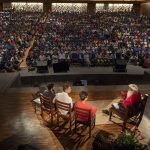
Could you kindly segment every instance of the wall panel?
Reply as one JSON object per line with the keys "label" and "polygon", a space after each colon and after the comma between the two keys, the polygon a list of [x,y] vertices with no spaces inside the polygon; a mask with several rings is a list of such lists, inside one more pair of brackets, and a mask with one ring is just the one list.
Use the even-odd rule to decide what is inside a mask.
{"label": "wall panel", "polygon": [[150,17],[150,2],[146,3],[142,3],[141,6],[141,13]]}

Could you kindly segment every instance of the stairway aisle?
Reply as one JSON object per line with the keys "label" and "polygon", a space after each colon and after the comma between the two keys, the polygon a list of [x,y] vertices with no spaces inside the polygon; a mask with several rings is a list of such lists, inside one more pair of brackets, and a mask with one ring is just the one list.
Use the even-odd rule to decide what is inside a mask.
{"label": "stairway aisle", "polygon": [[26,68],[27,67],[26,60],[26,59],[31,48],[32,48],[35,41],[35,36],[34,36],[30,44],[30,47],[26,48],[24,56],[22,59],[22,63],[20,64],[20,68]]}

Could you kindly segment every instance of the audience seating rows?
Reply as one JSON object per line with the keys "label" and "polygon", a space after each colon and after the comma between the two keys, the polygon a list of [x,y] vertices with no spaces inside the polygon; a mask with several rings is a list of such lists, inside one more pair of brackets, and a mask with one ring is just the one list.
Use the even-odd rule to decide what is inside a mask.
{"label": "audience seating rows", "polygon": [[85,13],[53,12],[48,13],[45,22],[42,22],[37,31],[35,44],[30,53],[27,60],[28,65],[36,66],[36,61],[39,60],[41,61],[46,60],[51,64],[53,64],[62,61],[67,61],[71,64],[78,64],[90,66],[102,65],[106,66],[113,65],[113,59],[124,59],[134,64],[138,64],[142,65],[145,56],[149,55],[150,51],[150,33],[148,29],[150,25],[149,18],[132,12],[124,11],[126,12],[121,11],[119,12],[98,12],[94,14]]}
{"label": "audience seating rows", "polygon": [[38,20],[41,16],[42,14],[40,13],[34,12],[23,12],[7,11],[3,11],[5,12],[0,12],[0,72],[11,72],[20,70],[20,65],[22,61],[23,56],[26,49],[29,48],[31,42],[35,33],[35,29],[36,25],[39,21]]}
{"label": "audience seating rows", "polygon": [[29,66],[36,66],[36,63],[38,60],[43,61],[47,60],[49,65],[56,63],[60,61],[68,61],[69,64],[78,64],[90,66],[95,66],[100,65],[108,66],[113,65],[114,59],[124,59],[131,63],[135,65],[143,65],[145,60],[149,56],[150,52],[150,21],[148,17],[140,15],[134,12],[127,11],[109,12],[98,12],[94,14],[90,14],[85,12],[51,12],[47,13],[37,12],[12,11],[5,11],[0,13],[0,19],[1,17],[0,26],[0,72],[10,72],[21,69],[18,67],[22,60],[24,53],[25,49],[29,47],[30,43],[33,39],[33,36],[35,36],[35,41],[33,47],[30,51],[26,61]]}
{"label": "audience seating rows", "polygon": [[[46,112],[49,116],[50,114],[51,119],[50,119],[52,126],[55,118],[57,119],[57,126],[59,126],[60,118],[69,122],[69,128],[70,132],[72,129],[72,125],[75,124],[75,132],[77,132],[77,130],[78,124],[82,124],[88,127],[89,127],[89,137],[91,137],[91,131],[95,126],[95,118],[91,117],[91,110],[84,109],[76,107],[75,103],[73,109],[71,109],[71,104],[62,102],[57,100],[56,101],[56,105],[53,104],[51,99],[50,101],[49,98],[40,93],[40,97],[36,98],[33,99],[32,103],[34,107],[35,113],[38,106],[41,110],[41,114],[43,117],[43,112]],[[61,113],[60,110],[66,111],[67,113],[66,115]],[[87,118],[87,121],[80,119],[81,118]]]}

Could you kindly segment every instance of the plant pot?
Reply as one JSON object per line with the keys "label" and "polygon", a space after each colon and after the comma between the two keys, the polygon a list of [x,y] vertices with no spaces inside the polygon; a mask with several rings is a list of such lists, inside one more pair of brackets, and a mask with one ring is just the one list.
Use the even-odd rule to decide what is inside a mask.
{"label": "plant pot", "polygon": [[93,145],[93,150],[112,150],[112,143],[110,142],[100,142],[102,143],[95,141],[94,140],[92,147]]}
{"label": "plant pot", "polygon": [[116,145],[115,150],[135,150],[135,146],[133,145],[128,146],[130,145],[124,145],[122,146],[117,146]]}

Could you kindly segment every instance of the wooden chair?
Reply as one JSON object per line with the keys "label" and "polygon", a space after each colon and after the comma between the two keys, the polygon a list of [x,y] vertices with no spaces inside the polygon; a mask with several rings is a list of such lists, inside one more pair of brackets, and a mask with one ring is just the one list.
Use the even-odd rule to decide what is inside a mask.
{"label": "wooden chair", "polygon": [[138,127],[142,120],[145,109],[146,105],[149,95],[147,94],[145,94],[144,97],[140,102],[139,108],[140,112],[140,113],[137,119],[136,126],[137,127]]}
{"label": "wooden chair", "polygon": [[91,115],[91,110],[89,110],[81,108],[75,106],[75,110],[74,108],[75,114],[75,133],[77,129],[77,124],[82,124],[88,127],[89,127],[89,137],[91,137],[91,131],[93,127],[94,129],[95,125],[95,115],[93,118]]}
{"label": "wooden chair", "polygon": [[[56,100],[56,105],[57,119],[57,123],[59,127],[59,118],[63,118],[65,120],[69,121],[70,127],[69,125],[70,132],[71,130],[72,122],[74,119],[73,114],[72,116],[71,104],[69,103],[67,103]],[[67,114],[66,115],[60,112],[62,111],[67,111]]]}
{"label": "wooden chair", "polygon": [[55,106],[54,105],[51,99],[50,99],[42,94],[40,95],[41,109],[41,115],[43,115],[43,112],[49,113],[47,114],[51,116],[51,124],[53,124],[53,118],[56,114]]}
{"label": "wooden chair", "polygon": [[123,120],[123,124],[122,131],[124,131],[126,127],[126,124],[128,120],[132,120],[132,118],[134,122],[137,127],[138,127],[142,119],[144,112],[147,100],[149,95],[147,94],[145,94],[144,98],[141,99],[139,103],[135,106],[131,108],[132,107],[129,107],[125,108],[125,112],[121,113],[121,112],[114,108],[110,108],[109,112],[110,112],[109,116],[109,120],[111,120],[112,114],[116,114],[118,116]]}
{"label": "wooden chair", "polygon": [[34,108],[35,114],[37,110],[37,108],[41,108],[40,93],[39,95],[35,94],[32,94],[33,99],[31,101]]}

